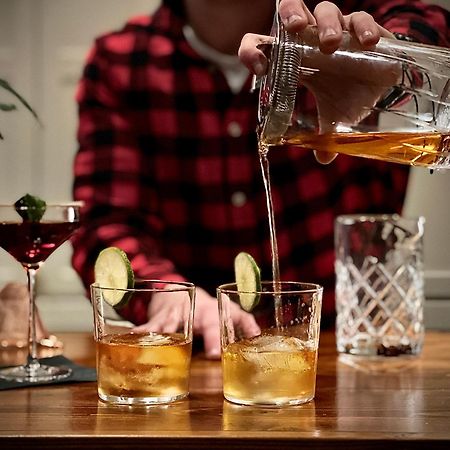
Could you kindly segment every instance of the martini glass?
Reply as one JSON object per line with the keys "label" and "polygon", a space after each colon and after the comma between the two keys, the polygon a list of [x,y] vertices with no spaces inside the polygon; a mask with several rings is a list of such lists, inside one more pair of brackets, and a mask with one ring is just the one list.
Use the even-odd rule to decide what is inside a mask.
{"label": "martini glass", "polygon": [[39,362],[37,355],[36,322],[35,287],[35,281],[36,273],[48,257],[75,232],[79,225],[81,203],[73,202],[74,203],[47,204],[43,216],[37,221],[23,219],[29,213],[33,216],[35,206],[0,205],[0,246],[16,259],[23,266],[27,273],[29,297],[30,304],[28,322],[28,353],[27,362],[22,366],[0,369],[0,377],[11,381],[35,383],[62,379],[67,377],[72,373],[70,368],[61,366],[57,367],[44,365]]}

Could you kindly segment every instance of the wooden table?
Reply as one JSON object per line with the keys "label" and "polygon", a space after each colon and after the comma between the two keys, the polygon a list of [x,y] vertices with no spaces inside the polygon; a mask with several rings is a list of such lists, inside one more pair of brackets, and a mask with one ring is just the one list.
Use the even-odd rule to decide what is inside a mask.
{"label": "wooden table", "polygon": [[[316,400],[307,405],[280,409],[266,409],[233,405],[223,400],[221,388],[221,367],[219,361],[208,361],[197,354],[193,360],[191,378],[191,394],[189,399],[166,407],[123,407],[107,405],[97,400],[96,383],[86,383],[26,388],[0,392],[0,448],[67,449],[83,448],[134,449],[191,449],[195,448],[244,449],[360,449],[446,449],[450,448],[450,333],[427,333],[423,355],[407,367],[387,370],[371,373],[343,363],[336,357],[334,335],[328,332],[321,335]],[[58,336],[65,342],[65,355],[79,363],[94,366],[94,346],[89,334],[62,334]]]}

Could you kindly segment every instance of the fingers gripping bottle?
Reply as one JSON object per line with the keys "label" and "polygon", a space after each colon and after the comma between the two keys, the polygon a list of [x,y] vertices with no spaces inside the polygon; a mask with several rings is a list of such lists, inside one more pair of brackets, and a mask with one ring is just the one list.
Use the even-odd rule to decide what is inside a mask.
{"label": "fingers gripping bottle", "polygon": [[[345,154],[431,168],[450,168],[450,53],[448,49],[388,38],[381,38],[378,44],[370,48],[362,48],[357,40],[350,33],[345,31],[341,45],[334,54],[325,54],[320,51],[318,33],[316,26],[309,26],[301,33],[288,33],[276,13],[272,30],[272,42],[261,46],[269,61],[267,73],[259,80],[258,134],[261,147],[292,145],[308,149]],[[314,102],[304,102],[308,95]],[[314,109],[307,106],[311,103],[315,104]]]}

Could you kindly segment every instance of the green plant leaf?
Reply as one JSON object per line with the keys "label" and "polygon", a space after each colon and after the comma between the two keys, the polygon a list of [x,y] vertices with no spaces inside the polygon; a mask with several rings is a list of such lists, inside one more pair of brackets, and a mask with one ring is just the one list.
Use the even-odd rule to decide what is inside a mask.
{"label": "green plant leaf", "polygon": [[11,93],[15,98],[19,100],[22,105],[34,116],[36,120],[40,123],[40,122],[39,118],[37,114],[25,99],[15,90],[12,87],[7,81],[0,78],[0,87]]}
{"label": "green plant leaf", "polygon": [[16,105],[12,104],[8,104],[0,103],[0,110],[4,111],[8,111],[17,110],[17,109]]}

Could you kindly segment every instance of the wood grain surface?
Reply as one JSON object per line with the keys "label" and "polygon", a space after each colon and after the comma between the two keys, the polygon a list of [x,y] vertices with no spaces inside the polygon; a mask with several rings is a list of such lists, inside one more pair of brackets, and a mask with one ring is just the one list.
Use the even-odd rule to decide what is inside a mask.
{"label": "wood grain surface", "polygon": [[[423,355],[402,365],[395,363],[371,370],[358,365],[352,366],[339,360],[336,354],[334,336],[330,331],[321,335],[316,396],[314,401],[303,406],[273,409],[233,405],[222,398],[221,362],[205,360],[202,354],[195,355],[192,364],[189,399],[164,407],[144,407],[112,406],[97,400],[96,383],[65,384],[0,391],[0,449],[14,448],[89,449],[107,448],[114,449],[207,449],[212,448],[227,449],[231,447],[239,449],[388,449],[450,449],[450,333],[427,333]],[[57,336],[64,342],[64,355],[81,364],[95,366],[94,344],[90,334],[68,333]]]}

